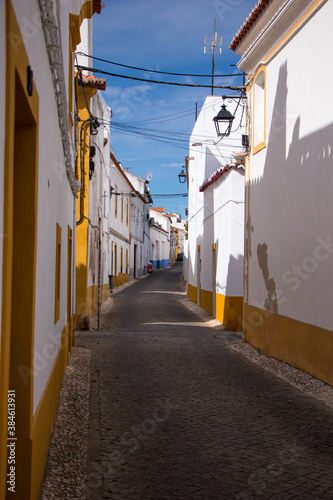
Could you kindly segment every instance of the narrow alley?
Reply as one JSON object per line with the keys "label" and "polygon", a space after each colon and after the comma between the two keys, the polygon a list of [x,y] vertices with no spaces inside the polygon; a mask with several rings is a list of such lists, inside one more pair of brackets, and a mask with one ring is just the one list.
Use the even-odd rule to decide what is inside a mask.
{"label": "narrow alley", "polygon": [[333,466],[332,447],[333,411],[325,405],[257,366],[231,348],[228,336],[202,322],[179,302],[183,297],[180,266],[176,265],[139,281],[114,296],[114,304],[107,319],[109,327],[103,331],[78,332],[76,345],[91,351],[90,396],[86,497],[93,499],[229,499],[333,499]]}

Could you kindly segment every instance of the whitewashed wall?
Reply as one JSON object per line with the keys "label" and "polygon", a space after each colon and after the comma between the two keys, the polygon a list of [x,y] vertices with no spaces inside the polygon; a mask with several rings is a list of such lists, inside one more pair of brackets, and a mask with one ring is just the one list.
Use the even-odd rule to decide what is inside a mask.
{"label": "whitewashed wall", "polygon": [[[190,140],[190,155],[193,159],[189,159],[189,212],[188,223],[189,227],[188,256],[188,283],[194,287],[198,287],[198,247],[200,244],[201,271],[200,276],[200,288],[209,292],[213,292],[213,283],[212,244],[216,242],[217,277],[216,292],[224,295],[243,296],[243,278],[242,273],[244,240],[243,236],[244,196],[244,174],[243,170],[234,169],[225,173],[203,192],[198,191],[200,187],[207,178],[220,167],[230,163],[235,163],[232,153],[242,151],[240,134],[245,133],[244,127],[224,138],[216,145],[212,143],[218,141],[213,121],[214,116],[219,112],[222,101],[221,97],[210,96],[206,99],[193,130]],[[240,124],[242,110],[238,108],[234,122],[234,129]],[[226,102],[227,109],[234,113],[237,104]]]}
{"label": "whitewashed wall", "polygon": [[[150,235],[152,247],[152,257],[151,261],[153,262],[154,268],[159,267],[163,268],[169,266],[170,256],[170,226],[171,222],[169,218],[162,213],[157,212],[150,208],[150,218],[154,218],[154,225],[150,225]],[[160,224],[161,228],[156,225]]]}
{"label": "whitewashed wall", "polygon": [[[272,286],[276,312],[284,316],[327,329],[332,330],[332,315],[331,311],[333,299],[332,277],[333,261],[333,232],[332,215],[333,207],[332,186],[333,150],[333,108],[330,82],[333,76],[333,66],[327,62],[327,55],[333,50],[333,33],[330,25],[333,14],[333,1],[327,1],[315,14],[289,42],[268,61],[266,73],[266,93],[267,147],[250,158],[251,193],[250,202],[251,228],[249,270],[248,304],[262,308],[270,308],[265,281],[263,277],[263,259],[267,261],[267,267]],[[251,70],[244,62],[242,69]]]}
{"label": "whitewashed wall", "polygon": [[[110,176],[111,185],[114,189],[117,184],[117,189],[118,193],[123,192],[125,196],[117,195],[112,195],[110,206],[109,227],[116,231],[129,241],[127,242],[110,233],[110,245],[117,243],[117,249],[118,253],[117,260],[117,274],[119,274],[121,270],[121,262],[120,258],[121,254],[120,248],[123,247],[123,266],[125,269],[126,263],[126,248],[128,251],[130,260],[130,220],[131,208],[130,203],[131,197],[127,195],[131,192],[132,188],[113,162],[111,159],[110,164],[111,167]],[[123,221],[121,221],[121,200],[123,197],[123,204],[124,210],[123,217]],[[127,202],[129,207],[128,218],[128,225],[126,225],[126,206]],[[118,209],[117,217],[115,217],[115,207],[116,201],[117,199]],[[115,261],[113,256],[113,262],[112,267],[114,271]]]}
{"label": "whitewashed wall", "polygon": [[[39,96],[39,145],[37,239],[35,319],[35,337],[34,341],[35,361],[33,408],[36,410],[44,390],[60,346],[61,331],[69,319],[67,315],[67,230],[68,224],[75,232],[75,210],[74,199],[67,179],[53,84],[51,76],[43,31],[41,27],[38,2],[13,0],[13,5],[24,41],[25,47],[34,76],[34,83]],[[54,310],[56,243],[56,222],[61,226],[62,232],[60,298],[60,318],[54,325]],[[67,76],[69,63],[68,36],[68,22],[67,9],[76,14],[77,3],[67,2],[66,12],[61,11],[61,18],[67,25],[66,36],[63,40],[64,71]],[[4,19],[1,14],[1,24]],[[4,44],[0,44],[3,51]],[[65,78],[66,85],[69,78]]]}
{"label": "whitewashed wall", "polygon": [[[81,38],[81,43],[76,47],[76,52],[82,52],[89,55],[93,55],[93,19],[84,19],[80,28]],[[89,67],[93,67],[93,59],[82,55],[77,55],[77,63],[83,66]],[[91,74],[91,73],[84,70],[84,74]]]}
{"label": "whitewashed wall", "polygon": [[[111,110],[105,102],[101,91],[98,91],[91,99],[91,110],[93,115],[99,118],[100,126],[97,134],[90,137],[90,144],[95,147],[96,153],[93,159],[94,163],[94,171],[89,182],[89,215],[88,258],[87,287],[98,285],[98,274],[100,271],[101,279],[101,287],[108,284],[108,275],[110,272],[109,260],[110,262],[110,238],[108,222],[109,221],[110,203],[110,127],[108,123],[110,119]],[[99,265],[98,261],[98,256],[99,236],[101,239],[101,260]]]}
{"label": "whitewashed wall", "polygon": [[143,275],[147,272],[147,267],[151,253],[150,244],[149,215],[149,206],[146,191],[146,180],[135,175],[127,170],[124,171],[135,189],[142,197],[136,196],[131,198],[131,242],[130,275],[131,280],[134,276],[134,245],[137,245],[138,249],[136,267],[137,272],[136,277]]}

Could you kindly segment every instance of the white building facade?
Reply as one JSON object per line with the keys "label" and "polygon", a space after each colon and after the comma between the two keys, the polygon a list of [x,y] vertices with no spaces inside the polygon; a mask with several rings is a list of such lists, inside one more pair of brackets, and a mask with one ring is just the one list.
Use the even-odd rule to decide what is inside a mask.
{"label": "white building facade", "polygon": [[302,369],[333,385],[332,280],[333,273],[332,176],[333,161],[332,148],[333,126],[333,110],[330,84],[333,74],[332,65],[327,62],[327,55],[333,50],[333,33],[331,27],[333,16],[333,0],[273,0],[269,2],[260,1],[234,38],[230,46],[241,58],[238,67],[248,74],[248,88],[249,130],[251,149],[246,165],[246,218],[245,285],[244,326],[245,340],[267,353]]}
{"label": "white building facade", "polygon": [[[75,177],[75,158],[77,151],[75,128],[74,51],[80,40],[80,26],[83,20],[101,10],[101,1],[39,2],[35,0],[9,0],[0,2],[0,55],[5,73],[5,82],[0,91],[0,232],[2,236],[0,245],[1,333],[0,374],[0,498],[38,499],[63,376],[74,340],[74,312],[76,195],[78,187]],[[16,456],[14,480],[15,494],[10,490],[7,482],[8,390],[16,406],[15,441]]]}
{"label": "white building facade", "polygon": [[130,279],[137,278],[147,273],[147,267],[152,255],[152,249],[150,237],[149,214],[149,205],[152,201],[150,195],[148,186],[146,180],[137,176],[125,169],[126,176],[128,177],[135,190],[131,199],[131,245],[130,268]]}
{"label": "white building facade", "polygon": [[109,274],[111,274],[111,261],[110,257],[111,239],[111,235],[109,229],[109,220],[111,209],[111,194],[110,190],[111,182],[110,149],[110,127],[109,122],[111,118],[112,111],[107,105],[100,90],[91,99],[91,108],[92,114],[98,118],[100,125],[96,131],[96,135],[91,136],[90,145],[94,148],[92,160],[92,166],[93,170],[90,172],[89,205],[89,223],[87,256],[88,266],[87,285],[88,289],[93,290],[92,294],[97,296],[93,302],[99,306],[104,302],[109,295]]}
{"label": "white building facade", "polygon": [[121,285],[130,280],[130,262],[131,240],[131,197],[135,190],[127,177],[125,172],[121,165],[116,159],[112,152],[110,155],[110,178],[112,194],[111,199],[109,217],[110,251],[110,278],[111,290],[115,287]]}
{"label": "white building facade", "polygon": [[165,210],[158,207],[152,207],[150,210],[150,235],[152,247],[152,256],[150,260],[152,263],[154,269],[165,268],[169,266],[170,262],[170,228],[171,222],[170,218],[165,215]]}
{"label": "white building facade", "polygon": [[[240,135],[244,130],[241,124],[242,110],[239,106],[233,126],[238,127],[238,131],[219,141],[216,134],[213,119],[218,113],[222,104],[221,97],[210,96],[206,98],[195,125],[190,140],[190,154],[187,171],[189,190],[188,239],[184,265],[188,267],[184,273],[188,282],[188,295],[191,300],[210,312],[230,330],[240,330],[242,326],[243,293],[244,205],[244,169],[240,157],[242,152]],[[234,112],[237,103],[230,103],[227,108]]]}

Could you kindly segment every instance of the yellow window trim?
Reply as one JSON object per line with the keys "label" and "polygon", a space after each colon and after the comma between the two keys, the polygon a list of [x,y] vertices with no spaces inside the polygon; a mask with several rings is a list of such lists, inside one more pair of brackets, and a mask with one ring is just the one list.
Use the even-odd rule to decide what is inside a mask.
{"label": "yellow window trim", "polygon": [[54,323],[57,323],[60,317],[60,297],[61,275],[61,227],[57,222],[56,227],[56,254],[55,277],[55,296],[54,319]]}
{"label": "yellow window trim", "polygon": [[[253,82],[253,119],[252,150],[253,155],[260,151],[266,147],[266,133],[267,135],[266,126],[266,65],[261,65],[258,69],[255,75]],[[264,140],[260,143],[256,145],[254,144],[255,136],[255,126],[254,122],[256,110],[255,109],[256,104],[255,101],[255,89],[256,81],[261,73],[264,73]]]}
{"label": "yellow window trim", "polygon": [[124,208],[124,204],[123,191],[121,191],[121,222],[123,222]]}

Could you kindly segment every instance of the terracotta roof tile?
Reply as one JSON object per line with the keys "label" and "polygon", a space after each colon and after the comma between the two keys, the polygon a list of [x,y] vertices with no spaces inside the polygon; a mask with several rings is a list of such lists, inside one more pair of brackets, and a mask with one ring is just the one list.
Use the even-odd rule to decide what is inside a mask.
{"label": "terracotta roof tile", "polygon": [[[99,90],[105,90],[106,88],[106,79],[104,78],[98,78],[94,76],[90,75],[83,75],[82,73],[82,79],[84,86],[85,86],[89,88],[96,88]],[[80,79],[79,82],[80,84]]]}
{"label": "terracotta roof tile", "polygon": [[212,173],[210,177],[203,182],[199,189],[199,192],[203,192],[212,184],[216,181],[223,175],[231,169],[234,168],[239,168],[244,169],[243,165],[239,165],[231,164],[232,165],[228,165],[222,166],[214,172]]}
{"label": "terracotta roof tile", "polygon": [[259,0],[249,15],[236,34],[229,45],[229,49],[235,50],[241,41],[248,32],[257,19],[262,13],[271,0]]}
{"label": "terracotta roof tile", "polygon": [[159,207],[151,207],[151,210],[153,210],[157,212],[163,213],[165,212],[165,208]]}

